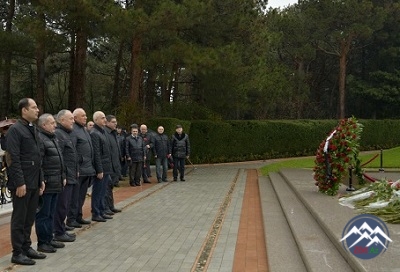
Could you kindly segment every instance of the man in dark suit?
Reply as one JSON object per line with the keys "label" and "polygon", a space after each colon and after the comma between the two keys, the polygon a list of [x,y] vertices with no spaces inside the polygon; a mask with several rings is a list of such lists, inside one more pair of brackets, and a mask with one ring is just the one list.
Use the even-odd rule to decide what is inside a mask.
{"label": "man in dark suit", "polygon": [[90,135],[92,140],[94,155],[94,166],[96,173],[92,189],[92,221],[102,222],[106,222],[107,219],[112,219],[113,217],[106,214],[105,200],[107,185],[111,183],[112,166],[111,161],[111,154],[110,145],[105,131],[106,121],[105,113],[98,111],[93,114],[93,120],[95,124],[90,132]]}
{"label": "man in dark suit", "polygon": [[42,159],[41,156],[41,143],[36,128],[32,123],[38,119],[39,110],[35,101],[30,98],[23,98],[18,102],[18,107],[21,117],[15,124],[11,126],[6,136],[7,142],[6,150],[7,154],[9,180],[8,181],[8,189],[11,191],[13,208],[11,219],[11,241],[13,252],[11,262],[22,265],[35,265],[34,259],[44,259],[46,255],[36,251],[31,246],[32,242],[30,238],[32,228],[35,218],[36,210],[38,206],[39,195],[43,193],[45,185],[41,168]]}
{"label": "man in dark suit", "polygon": [[89,133],[85,127],[86,126],[87,118],[86,112],[82,108],[78,108],[73,111],[75,121],[73,131],[71,135],[73,143],[77,150],[79,166],[79,173],[78,184],[74,188],[71,201],[70,208],[67,218],[67,226],[78,228],[82,227],[82,224],[90,224],[90,221],[84,219],[82,210],[85,200],[88,188],[92,183],[95,175],[95,171],[93,165],[94,155],[92,141]]}
{"label": "man in dark suit", "polygon": [[55,134],[58,140],[59,146],[63,157],[66,176],[66,184],[63,190],[58,197],[56,211],[54,218],[54,240],[61,242],[71,242],[75,241],[75,234],[68,233],[66,227],[65,220],[69,211],[72,193],[74,190],[75,186],[78,186],[78,159],[77,152],[72,140],[71,134],[73,129],[74,119],[73,114],[68,110],[62,109],[57,115],[57,119],[58,125],[55,131]]}

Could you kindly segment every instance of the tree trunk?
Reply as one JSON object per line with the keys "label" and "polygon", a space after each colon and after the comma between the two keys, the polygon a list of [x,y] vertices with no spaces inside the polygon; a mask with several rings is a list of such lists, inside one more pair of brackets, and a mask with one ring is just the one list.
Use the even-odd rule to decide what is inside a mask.
{"label": "tree trunk", "polygon": [[155,109],[154,105],[155,101],[154,101],[156,85],[155,83],[156,79],[156,74],[153,69],[149,69],[148,74],[146,89],[146,92],[144,98],[145,103],[144,107],[152,114],[155,114]]}
{"label": "tree trunk", "polygon": [[346,103],[345,96],[346,78],[347,60],[347,56],[349,52],[352,40],[351,38],[348,40],[343,40],[341,43],[340,47],[339,66],[339,113],[339,119],[341,119],[345,118],[346,114],[345,109],[345,101]]}
{"label": "tree trunk", "polygon": [[[36,82],[37,80],[37,90],[36,101],[40,112],[44,113],[45,111],[45,54],[45,43],[44,39],[39,38],[42,37],[39,35],[36,42],[37,43],[36,47],[36,51],[35,55],[36,55],[37,77]],[[39,31],[45,31],[45,16],[43,13],[39,13],[38,15],[42,29]]]}
{"label": "tree trunk", "polygon": [[123,53],[124,41],[122,40],[119,47],[118,52],[115,68],[114,80],[114,84],[112,96],[111,105],[114,107],[119,105],[119,99],[121,80],[120,75],[120,71]]}
{"label": "tree trunk", "polygon": [[69,76],[68,93],[68,108],[72,109],[75,108],[70,106],[75,104],[76,98],[74,89],[75,67],[75,59],[76,37],[75,32],[71,32],[71,42],[70,47],[71,45],[70,58]]}
{"label": "tree trunk", "polygon": [[131,58],[130,79],[129,100],[134,104],[138,103],[139,93],[142,73],[141,72],[141,66],[139,58],[141,51],[142,42],[140,37],[137,35],[135,35],[132,40]]}
{"label": "tree trunk", "polygon": [[[4,62],[3,73],[3,82],[1,99],[1,103],[0,118],[3,119],[9,114],[11,101],[11,70],[12,52],[5,52],[0,60],[0,67]],[[12,29],[12,21],[14,16],[15,10],[15,6],[16,0],[9,0],[9,8],[6,21],[6,26],[5,31],[11,35]]]}
{"label": "tree trunk", "polygon": [[74,109],[78,107],[85,107],[85,76],[86,68],[87,46],[87,35],[82,29],[78,29],[76,37],[75,57],[74,66],[74,81],[75,103],[70,105],[70,109]]}

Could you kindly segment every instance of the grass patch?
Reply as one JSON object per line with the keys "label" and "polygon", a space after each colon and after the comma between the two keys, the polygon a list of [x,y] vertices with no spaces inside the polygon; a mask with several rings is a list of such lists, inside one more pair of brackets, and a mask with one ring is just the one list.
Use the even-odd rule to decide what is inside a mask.
{"label": "grass patch", "polygon": [[[260,169],[262,175],[267,176],[271,172],[278,172],[282,168],[314,168],[314,157],[300,157],[296,158],[273,162],[265,166]],[[400,147],[396,147],[391,149],[383,150],[383,168],[400,168]],[[380,167],[380,151],[364,153],[360,155],[361,164],[362,164],[373,158],[375,154],[379,154],[379,156],[369,163],[362,168],[373,168],[379,169]]]}

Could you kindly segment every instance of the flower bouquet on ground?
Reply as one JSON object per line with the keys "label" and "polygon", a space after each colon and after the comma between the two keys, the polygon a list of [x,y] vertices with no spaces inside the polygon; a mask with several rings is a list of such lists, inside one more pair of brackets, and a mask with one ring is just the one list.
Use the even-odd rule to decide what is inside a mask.
{"label": "flower bouquet on ground", "polygon": [[318,186],[320,192],[330,195],[336,195],[338,191],[340,184],[348,172],[349,168],[353,169],[358,179],[360,185],[364,183],[360,161],[358,157],[359,153],[359,143],[363,126],[358,122],[356,118],[353,117],[340,120],[338,125],[320,145],[315,158],[314,175],[315,185]]}
{"label": "flower bouquet on ground", "polygon": [[369,186],[346,196],[341,197],[339,200],[339,204],[356,209],[360,212],[376,215],[389,223],[400,223],[400,180],[394,181],[383,179],[370,184]]}

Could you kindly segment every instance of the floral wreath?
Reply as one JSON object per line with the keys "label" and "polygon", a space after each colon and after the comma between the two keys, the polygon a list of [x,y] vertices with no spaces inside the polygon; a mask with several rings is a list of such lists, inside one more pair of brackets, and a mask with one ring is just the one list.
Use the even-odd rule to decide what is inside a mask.
{"label": "floral wreath", "polygon": [[353,117],[346,119],[342,119],[334,130],[330,132],[328,137],[319,146],[315,160],[314,173],[315,185],[318,186],[320,192],[330,195],[336,195],[343,179],[347,174],[349,168],[353,168],[358,179],[359,184],[364,184],[364,181],[360,161],[358,158],[359,152],[359,142],[363,126]]}

